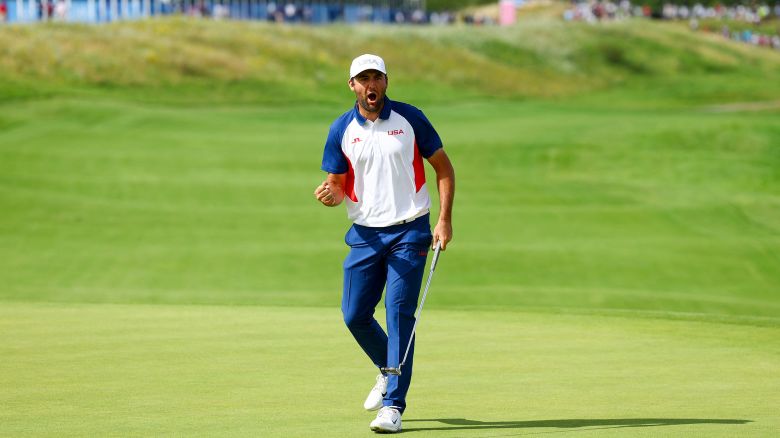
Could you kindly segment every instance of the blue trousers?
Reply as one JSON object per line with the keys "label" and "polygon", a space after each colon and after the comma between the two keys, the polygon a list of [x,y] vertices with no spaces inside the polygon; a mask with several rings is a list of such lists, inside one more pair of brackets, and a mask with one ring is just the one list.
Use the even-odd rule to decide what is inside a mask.
{"label": "blue trousers", "polygon": [[[345,323],[360,346],[377,367],[397,367],[403,358],[415,321],[414,317],[425,267],[427,255],[432,239],[428,214],[408,223],[378,228],[353,225],[344,238],[351,249],[344,263],[344,279],[342,309]],[[400,376],[389,375],[387,393],[383,401],[383,406],[395,406],[402,414],[406,406],[406,398],[412,375],[414,348],[413,344]],[[387,334],[373,316],[386,286],[385,302]]]}

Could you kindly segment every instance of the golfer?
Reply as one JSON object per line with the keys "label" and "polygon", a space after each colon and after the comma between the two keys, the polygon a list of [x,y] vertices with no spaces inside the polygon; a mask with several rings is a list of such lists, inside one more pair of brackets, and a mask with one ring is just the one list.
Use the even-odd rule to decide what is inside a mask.
{"label": "golfer", "polygon": [[[328,173],[326,180],[316,188],[314,195],[323,205],[333,207],[346,201],[348,217],[353,222],[344,239],[351,249],[343,264],[344,275],[342,305],[344,321],[357,342],[377,368],[398,367],[410,338],[428,251],[431,246],[439,243],[443,251],[452,237],[451,213],[454,194],[454,170],[435,129],[420,110],[408,104],[390,100],[386,95],[388,77],[384,60],[376,55],[366,54],[353,59],[348,84],[356,97],[356,104],[332,123],[325,145],[321,169]],[[364,404],[364,409],[380,411],[369,427],[376,432],[397,432],[401,430],[401,416],[406,408],[406,397],[412,374],[414,350],[413,344],[400,376],[380,373]],[[429,162],[435,171],[440,201],[440,213],[432,234],[429,217],[430,199],[427,189],[423,157]],[[372,316],[385,287],[387,333]]]}

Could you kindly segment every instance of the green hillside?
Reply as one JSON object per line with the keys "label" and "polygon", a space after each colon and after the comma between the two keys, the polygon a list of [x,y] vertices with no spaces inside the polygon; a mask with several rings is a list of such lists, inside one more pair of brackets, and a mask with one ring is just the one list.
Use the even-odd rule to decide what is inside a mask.
{"label": "green hillside", "polygon": [[[356,53],[381,51],[388,63],[394,87],[419,99],[438,101],[477,95],[505,98],[564,97],[616,87],[655,88],[652,95],[719,100],[768,99],[780,94],[777,78],[780,67],[780,54],[722,40],[718,35],[691,33],[683,24],[640,21],[592,25],[533,17],[510,29],[491,27],[310,27],[172,19],[94,26],[54,25],[0,28],[0,39],[9,43],[0,46],[0,96],[71,94],[85,89],[124,90],[137,97],[264,102],[297,101],[337,101],[343,97],[345,67]],[[712,78],[714,82],[701,81],[701,76]],[[761,80],[760,88],[751,82]]]}

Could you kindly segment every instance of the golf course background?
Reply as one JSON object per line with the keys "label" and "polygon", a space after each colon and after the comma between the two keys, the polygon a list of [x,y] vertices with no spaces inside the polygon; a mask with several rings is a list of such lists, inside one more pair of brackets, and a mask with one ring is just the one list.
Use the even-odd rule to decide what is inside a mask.
{"label": "golf course background", "polygon": [[351,104],[345,69],[354,55],[376,51],[389,63],[389,97],[421,106],[440,133],[457,172],[453,241],[438,266],[420,326],[415,372],[403,429],[416,436],[504,436],[571,432],[584,436],[772,436],[780,427],[780,186],[780,54],[688,31],[683,25],[642,21],[590,25],[565,23],[541,15],[525,18],[516,28],[306,27],[171,19],[97,26],[50,25],[0,28],[0,119],[0,436],[367,436],[371,416],[360,409],[375,372],[342,325],[339,308],[346,212],[319,206],[311,194],[324,175],[318,169],[328,124]]}

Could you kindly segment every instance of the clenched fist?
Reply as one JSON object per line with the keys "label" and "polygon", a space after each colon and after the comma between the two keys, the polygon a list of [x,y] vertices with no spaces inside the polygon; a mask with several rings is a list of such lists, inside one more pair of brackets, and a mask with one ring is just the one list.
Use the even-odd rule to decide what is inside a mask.
{"label": "clenched fist", "polygon": [[343,195],[340,197],[332,190],[328,182],[324,180],[315,190],[314,194],[315,198],[319,201],[324,205],[333,207],[337,205],[342,201]]}

